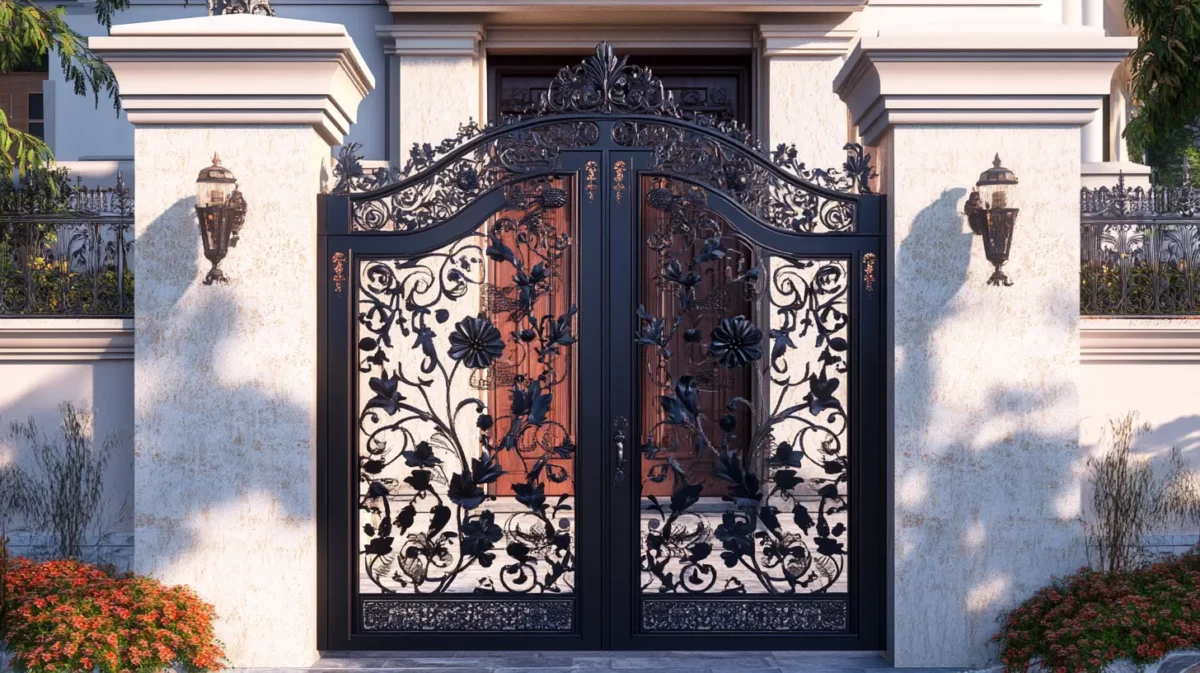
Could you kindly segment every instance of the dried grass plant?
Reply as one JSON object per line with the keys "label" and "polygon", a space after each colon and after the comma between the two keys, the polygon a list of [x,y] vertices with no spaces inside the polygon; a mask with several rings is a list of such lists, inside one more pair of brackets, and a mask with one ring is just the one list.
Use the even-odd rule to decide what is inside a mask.
{"label": "dried grass plant", "polygon": [[1131,455],[1131,451],[1138,438],[1149,430],[1149,424],[1139,423],[1136,411],[1109,422],[1101,441],[1108,445],[1104,454],[1088,459],[1087,468],[1093,486],[1092,497],[1093,520],[1086,522],[1089,564],[1100,570],[1115,572],[1133,570],[1152,562],[1156,557],[1148,538],[1172,523],[1188,526],[1200,523],[1200,476],[1188,470],[1178,449],[1173,448],[1163,475],[1156,474],[1152,461]]}
{"label": "dried grass plant", "polygon": [[32,417],[26,422],[14,422],[10,428],[14,439],[25,442],[32,454],[34,468],[26,479],[21,506],[26,523],[35,529],[52,533],[53,543],[48,553],[57,558],[81,559],[85,535],[100,522],[106,467],[118,440],[115,434],[111,434],[94,447],[92,416],[68,402],[61,404],[62,420],[59,434],[55,436],[45,434]]}

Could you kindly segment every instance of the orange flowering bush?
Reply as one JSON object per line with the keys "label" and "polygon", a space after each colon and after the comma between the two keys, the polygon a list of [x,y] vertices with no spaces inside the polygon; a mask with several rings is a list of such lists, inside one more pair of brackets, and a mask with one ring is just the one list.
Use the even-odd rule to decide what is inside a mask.
{"label": "orange flowering bush", "polygon": [[1009,673],[1026,672],[1036,664],[1053,673],[1094,673],[1116,660],[1128,659],[1139,665],[1155,662],[1173,650],[1200,647],[1200,554],[1189,553],[1134,571],[1109,573],[1083,569],[1042,589],[1009,614],[1001,630],[993,639],[1001,644],[1001,661]]}
{"label": "orange flowering bush", "polygon": [[34,673],[81,673],[97,669],[104,673],[158,673],[173,666],[189,672],[220,671],[226,659],[213,631],[213,608],[185,586],[167,587],[149,578],[108,573],[91,564],[70,560],[33,561],[18,557],[10,562],[6,575],[3,610],[4,620],[0,633],[18,670]]}

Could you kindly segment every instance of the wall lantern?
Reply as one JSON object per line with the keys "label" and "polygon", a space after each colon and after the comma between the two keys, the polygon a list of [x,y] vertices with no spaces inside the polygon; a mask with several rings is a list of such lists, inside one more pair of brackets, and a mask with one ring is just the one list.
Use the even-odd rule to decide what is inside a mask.
{"label": "wall lantern", "polygon": [[200,171],[196,183],[196,208],[205,256],[213,266],[205,277],[204,284],[211,285],[215,282],[226,283],[228,279],[219,266],[231,246],[236,246],[247,210],[247,204],[237,188],[237,182],[231,171],[221,165],[219,157],[214,154],[211,166]]}
{"label": "wall lantern", "polygon": [[964,210],[973,233],[983,236],[986,259],[996,267],[988,281],[989,285],[1011,286],[1012,282],[1000,268],[1008,261],[1013,232],[1019,209],[1009,206],[1015,202],[1018,180],[1012,171],[1001,166],[1001,160],[997,154],[990,169],[983,172],[968,200]]}

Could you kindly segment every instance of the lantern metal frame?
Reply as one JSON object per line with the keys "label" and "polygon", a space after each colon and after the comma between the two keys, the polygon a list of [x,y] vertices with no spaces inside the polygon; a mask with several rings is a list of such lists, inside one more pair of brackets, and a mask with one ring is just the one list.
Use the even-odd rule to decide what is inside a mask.
{"label": "lantern metal frame", "polygon": [[[229,279],[219,265],[227,255],[231,247],[236,247],[247,211],[247,204],[238,187],[237,180],[229,169],[221,165],[219,156],[214,153],[212,165],[200,171],[196,182],[198,198],[196,208],[200,233],[205,257],[212,265],[203,282],[207,285],[228,283]],[[233,190],[227,199],[220,204],[201,206],[200,193],[201,185],[232,184]]]}
{"label": "lantern metal frame", "polygon": [[1002,269],[1008,260],[1019,208],[1007,207],[1007,199],[1004,207],[994,207],[995,204],[984,202],[978,190],[982,187],[995,187],[1020,184],[1012,171],[1002,166],[998,152],[993,161],[993,166],[982,173],[964,208],[972,231],[983,238],[986,259],[994,266],[994,271],[987,281],[988,285],[1011,287],[1013,282]]}

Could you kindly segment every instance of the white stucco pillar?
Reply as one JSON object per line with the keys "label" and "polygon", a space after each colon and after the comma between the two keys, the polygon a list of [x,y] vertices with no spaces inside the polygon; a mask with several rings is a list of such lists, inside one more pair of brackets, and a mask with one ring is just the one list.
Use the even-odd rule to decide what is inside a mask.
{"label": "white stucco pillar", "polygon": [[1103,113],[1098,110],[1088,122],[1084,124],[1081,130],[1081,163],[1098,163],[1105,160],[1104,151],[1104,124]]}
{"label": "white stucco pillar", "polygon": [[483,27],[476,23],[452,24],[420,24],[407,21],[403,24],[379,26],[376,31],[389,58],[389,67],[396,66],[395,73],[390,73],[388,97],[389,135],[388,146],[389,162],[403,168],[413,143],[434,145],[455,135],[460,125],[472,119],[482,124],[486,122],[485,61],[482,47]]}
{"label": "white stucco pillar", "polygon": [[848,139],[848,125],[845,105],[827,85],[840,69],[851,43],[857,34],[856,15],[848,15],[842,20],[827,24],[760,24],[759,29],[767,102],[767,146],[773,147],[781,143],[796,145],[800,159],[813,168],[840,168],[845,160],[843,146]]}
{"label": "white stucco pillar", "polygon": [[[341,142],[374,81],[342,25],[247,15],[229,15],[114,26],[111,36],[90,39],[91,46],[113,69],[121,87],[122,103],[135,129],[137,283],[135,330],[135,570],[167,582],[188,584],[217,609],[217,631],[233,666],[308,666],[316,659],[316,543],[315,452],[317,324],[316,197],[330,162],[330,146]],[[194,205],[197,173],[210,164],[215,152],[236,177],[249,209],[239,241],[222,264],[229,284],[203,286],[206,270]]]}
{"label": "white stucco pillar", "polygon": [[1062,24],[1070,26],[1078,26],[1083,24],[1083,10],[1082,6],[1083,0],[1062,0]]}
{"label": "white stucco pillar", "polygon": [[[861,38],[835,82],[866,142],[882,146],[890,238],[884,263],[893,354],[891,378],[889,651],[897,667],[973,667],[985,664],[992,652],[987,640],[997,630],[997,617],[1059,575],[1075,570],[1084,560],[1080,523],[1083,452],[1079,445],[1079,129],[1100,106],[1114,68],[1136,44],[1136,39],[1040,34],[1030,26],[1000,34],[975,34],[947,27],[935,34],[886,34]],[[1010,288],[985,284],[993,269],[961,212],[972,187],[996,154],[1021,180],[1011,204],[1021,209],[1005,271],[1016,283]]]}

